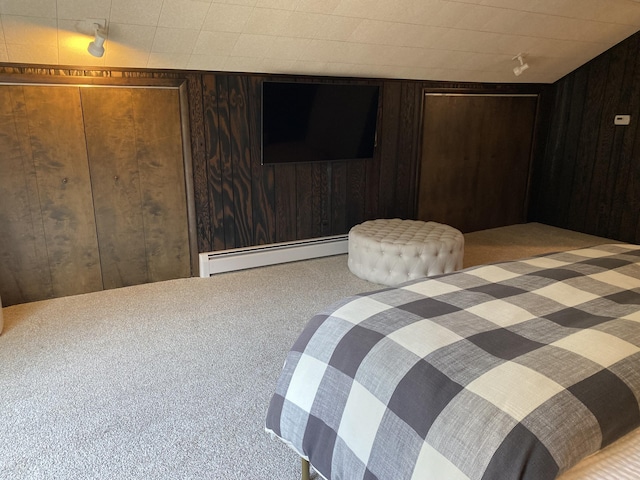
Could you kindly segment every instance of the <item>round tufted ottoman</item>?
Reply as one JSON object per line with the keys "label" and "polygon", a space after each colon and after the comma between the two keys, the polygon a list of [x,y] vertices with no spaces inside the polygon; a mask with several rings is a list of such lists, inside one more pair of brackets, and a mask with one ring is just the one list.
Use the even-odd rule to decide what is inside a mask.
{"label": "round tufted ottoman", "polygon": [[348,245],[348,265],[351,272],[360,278],[376,283],[392,286],[411,280],[455,271],[462,268],[464,249],[464,237],[460,231],[450,226],[434,222],[394,219],[370,220],[353,227],[349,232]]}

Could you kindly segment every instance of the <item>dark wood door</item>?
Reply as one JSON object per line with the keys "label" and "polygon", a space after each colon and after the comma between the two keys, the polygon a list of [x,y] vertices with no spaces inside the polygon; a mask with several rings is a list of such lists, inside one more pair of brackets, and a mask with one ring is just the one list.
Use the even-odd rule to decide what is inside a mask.
{"label": "dark wood door", "polygon": [[418,219],[449,224],[465,232],[469,232],[524,222],[526,218],[526,207],[532,142],[537,104],[537,95],[455,95],[426,93],[424,97],[423,110],[422,151],[419,182]]}

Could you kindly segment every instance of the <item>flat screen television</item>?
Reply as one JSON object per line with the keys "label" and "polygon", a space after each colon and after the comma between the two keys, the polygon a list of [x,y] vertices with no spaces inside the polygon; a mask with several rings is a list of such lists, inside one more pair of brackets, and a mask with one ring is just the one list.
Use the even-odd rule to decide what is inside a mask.
{"label": "flat screen television", "polygon": [[379,87],[374,85],[314,83],[301,83],[264,81],[262,93],[262,165],[285,163],[347,160],[372,158],[375,150]]}

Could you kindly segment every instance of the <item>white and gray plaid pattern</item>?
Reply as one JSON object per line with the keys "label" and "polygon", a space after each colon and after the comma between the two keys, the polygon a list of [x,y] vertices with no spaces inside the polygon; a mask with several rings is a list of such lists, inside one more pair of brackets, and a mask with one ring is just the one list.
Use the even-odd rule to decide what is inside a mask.
{"label": "white and gray plaid pattern", "polygon": [[640,246],[613,244],[469,269],[345,299],[311,320],[289,353],[267,415],[266,428],[308,459],[323,477],[334,480],[377,479],[550,479],[640,425]]}

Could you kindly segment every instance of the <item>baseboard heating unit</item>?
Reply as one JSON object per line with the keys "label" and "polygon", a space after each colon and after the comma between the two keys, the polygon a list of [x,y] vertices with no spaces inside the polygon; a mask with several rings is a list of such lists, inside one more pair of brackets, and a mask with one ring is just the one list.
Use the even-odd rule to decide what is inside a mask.
{"label": "baseboard heating unit", "polygon": [[199,254],[199,277],[209,277],[215,274],[301,260],[344,254],[348,253],[348,235],[333,236],[304,240],[217,251]]}

